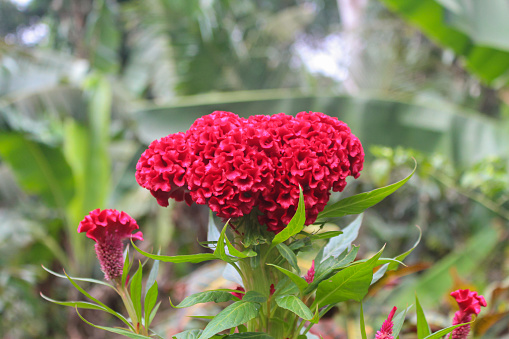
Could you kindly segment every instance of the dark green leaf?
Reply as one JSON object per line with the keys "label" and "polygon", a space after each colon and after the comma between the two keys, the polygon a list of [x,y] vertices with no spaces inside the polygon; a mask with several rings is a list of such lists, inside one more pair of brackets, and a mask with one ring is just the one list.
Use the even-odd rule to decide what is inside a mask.
{"label": "dark green leaf", "polygon": [[188,255],[167,256],[161,255],[157,255],[149,253],[144,251],[139,248],[132,242],[133,247],[140,253],[145,256],[152,259],[159,260],[163,262],[184,263],[199,263],[205,261],[218,259],[215,255],[211,253],[207,253]]}
{"label": "dark green leaf", "polygon": [[452,331],[457,328],[468,324],[471,324],[475,321],[471,321],[471,322],[455,325],[445,328],[427,336],[424,338],[422,339],[437,339],[441,338]]}
{"label": "dark green leaf", "polygon": [[266,264],[274,267],[284,274],[294,282],[302,293],[308,286],[308,284],[305,280],[305,279],[299,276],[294,273],[283,268],[272,264]]}
{"label": "dark green leaf", "polygon": [[297,315],[301,318],[306,320],[310,320],[313,318],[313,314],[309,308],[297,297],[293,295],[287,295],[283,296],[276,297],[276,302],[279,307],[286,309],[291,311]]}
{"label": "dark green leaf", "polygon": [[416,297],[416,303],[417,325],[417,335],[419,339],[423,339],[431,334],[431,331],[427,322],[425,315],[421,306],[418,299],[417,294]]}
{"label": "dark green leaf", "polygon": [[306,219],[305,212],[305,208],[302,187],[299,186],[300,192],[299,200],[297,209],[295,214],[292,218],[289,223],[282,231],[277,234],[272,241],[272,246],[276,246],[278,244],[282,243],[291,237],[302,231]]}
{"label": "dark green leaf", "polygon": [[198,339],[207,339],[224,330],[232,328],[244,323],[256,317],[258,314],[260,308],[260,304],[256,303],[242,301],[238,301],[227,307],[213,318],[207,325]]}
{"label": "dark green leaf", "polygon": [[401,187],[412,177],[416,170],[417,166],[416,163],[413,171],[405,178],[393,184],[368,192],[362,193],[349,197],[343,199],[331,205],[325,207],[325,209],[317,216],[320,219],[339,217],[352,214],[359,214],[368,208],[378,203]]}
{"label": "dark green leaf", "polygon": [[130,296],[137,316],[140,322],[141,321],[142,311],[141,297],[142,291],[142,266],[139,261],[139,266],[136,272],[132,278],[130,284]]}
{"label": "dark green leaf", "polygon": [[240,338],[247,339],[274,339],[273,337],[265,333],[255,332],[246,332],[242,333],[237,333],[229,335],[225,338],[230,339],[238,339],[236,338],[242,339]]}
{"label": "dark green leaf", "polygon": [[134,333],[126,329],[101,326],[91,323],[81,316],[77,308],[76,311],[78,315],[83,321],[91,326],[100,329],[110,332],[123,335],[133,339],[145,339],[150,338],[150,337]]}
{"label": "dark green leaf", "polygon": [[242,301],[258,303],[263,303],[267,301],[267,297],[260,293],[255,291],[249,291],[243,296]]}
{"label": "dark green leaf", "polygon": [[145,327],[149,329],[150,323],[150,317],[151,313],[157,302],[158,292],[158,285],[156,280],[148,290],[145,296],[144,305],[144,311]]}
{"label": "dark green leaf", "polygon": [[327,231],[329,232],[324,232],[316,234],[310,234],[309,237],[314,240],[323,239],[327,239],[336,237],[343,233],[342,231]]}
{"label": "dark green leaf", "polygon": [[182,308],[189,307],[195,305],[199,303],[213,302],[217,303],[224,302],[232,300],[238,300],[228,291],[219,291],[216,290],[212,291],[207,291],[201,292],[191,295],[187,297],[180,303],[176,306],[172,307],[178,308]]}
{"label": "dark green leaf", "polygon": [[297,258],[294,252],[287,246],[283,243],[279,243],[276,247],[281,255],[285,258],[288,262],[297,272],[297,274],[300,274],[300,269],[297,262]]}
{"label": "dark green leaf", "polygon": [[187,330],[180,333],[172,336],[173,339],[197,339],[200,335],[202,332],[202,330],[197,329],[193,329],[191,330]]}
{"label": "dark green leaf", "polygon": [[318,286],[316,294],[316,299],[313,305],[318,305],[319,308],[329,304],[333,304],[348,300],[352,300],[361,301],[367,293],[373,276],[373,269],[382,253],[383,247],[378,253],[366,262],[356,265],[351,266],[342,270],[330,278],[321,282]]}

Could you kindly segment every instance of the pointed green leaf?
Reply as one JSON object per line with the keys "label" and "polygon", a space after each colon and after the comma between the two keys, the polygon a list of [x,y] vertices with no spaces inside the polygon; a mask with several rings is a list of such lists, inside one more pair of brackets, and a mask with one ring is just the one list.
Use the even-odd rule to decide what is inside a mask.
{"label": "pointed green leaf", "polygon": [[362,222],[363,218],[363,214],[360,214],[348,225],[343,229],[343,233],[335,237],[330,239],[326,246],[324,247],[321,261],[330,257],[336,257],[343,253],[347,249],[351,247],[353,241],[357,238]]}
{"label": "pointed green leaf", "polygon": [[272,242],[272,246],[276,246],[278,244],[282,243],[291,237],[302,231],[306,218],[305,211],[305,207],[303,194],[302,187],[299,186],[300,193],[298,205],[295,215],[292,218],[287,226],[273,238]]}
{"label": "pointed green leaf", "polygon": [[365,324],[363,308],[363,304],[361,302],[360,309],[360,328],[362,339],[367,339],[366,329],[365,328]]}
{"label": "pointed green leaf", "polygon": [[305,290],[308,286],[308,284],[305,280],[305,279],[299,276],[294,273],[283,268],[272,264],[266,264],[274,267],[287,276],[295,283],[301,292]]}
{"label": "pointed green leaf", "polygon": [[384,248],[382,248],[379,252],[366,262],[343,269],[332,277],[321,282],[318,287],[314,304],[322,307],[329,304],[333,304],[348,300],[352,300],[361,301],[367,293],[373,276],[373,270]]}
{"label": "pointed green leaf", "polygon": [[313,318],[313,314],[309,308],[297,297],[293,295],[287,295],[285,296],[281,296],[276,298],[276,302],[279,307],[289,310],[294,313],[301,318],[305,320],[310,320]]}
{"label": "pointed green leaf", "polygon": [[148,290],[145,296],[144,305],[144,311],[145,327],[149,329],[150,323],[150,315],[153,309],[157,302],[158,292],[158,285],[156,280]]}
{"label": "pointed green leaf", "polygon": [[[152,286],[156,281],[159,268],[159,264],[160,262],[159,260],[155,260],[152,266],[148,277],[146,282],[145,289],[145,296],[147,292]],[[159,249],[158,254],[160,254],[160,250]]]}
{"label": "pointed green leaf", "polygon": [[[239,258],[253,257],[257,255],[254,251],[250,250],[244,251],[242,252],[236,249],[231,243],[226,235],[226,229],[228,228],[229,222],[227,222],[223,228],[220,234],[214,254],[220,259],[226,262],[232,262],[232,258],[229,255]],[[227,253],[225,249],[225,244],[228,251]]]}
{"label": "pointed green leaf", "polygon": [[242,301],[258,303],[263,303],[267,301],[267,297],[260,293],[255,291],[249,291],[243,296]]}
{"label": "pointed green leaf", "polygon": [[206,291],[193,294],[187,297],[180,303],[176,306],[172,307],[179,308],[184,308],[189,307],[195,305],[199,303],[213,302],[217,303],[224,302],[232,300],[238,300],[228,291],[219,291],[215,290],[213,291]]}
{"label": "pointed green leaf", "polygon": [[227,307],[213,318],[207,325],[198,339],[207,339],[224,330],[232,328],[244,323],[256,317],[258,314],[260,308],[260,304],[242,301],[238,301]]}
{"label": "pointed green leaf", "polygon": [[132,278],[130,284],[130,295],[136,314],[138,319],[141,320],[141,315],[142,315],[141,311],[142,307],[141,303],[142,285],[142,266],[140,261],[139,266],[136,272]]}
{"label": "pointed green leaf", "polygon": [[125,257],[122,274],[121,281],[122,286],[125,286],[126,284],[128,275],[133,263],[134,262],[130,260],[129,251],[129,246],[127,246],[126,249],[125,253]]}
{"label": "pointed green leaf", "polygon": [[412,177],[416,170],[417,166],[415,162],[415,166],[412,172],[405,178],[393,184],[367,192],[362,193],[349,197],[343,199],[331,205],[326,206],[322,212],[318,214],[318,219],[334,218],[352,214],[357,214],[361,213],[368,208],[378,203],[401,187]]}
{"label": "pointed green leaf", "polygon": [[314,234],[307,235],[312,239],[315,240],[324,239],[328,239],[336,237],[342,234],[344,232],[340,231],[328,231],[326,232],[325,232]]}
{"label": "pointed green leaf", "polygon": [[145,339],[150,338],[150,337],[134,333],[126,329],[120,328],[115,328],[96,325],[86,320],[79,312],[77,308],[76,307],[76,311],[79,317],[86,323],[96,328],[104,330],[110,332],[123,335],[133,339]]}
{"label": "pointed green leaf", "polygon": [[471,321],[471,322],[455,325],[445,328],[427,336],[422,339],[437,339],[441,338],[452,331],[457,328],[466,325],[471,324],[475,321]]}
{"label": "pointed green leaf", "polygon": [[296,270],[297,274],[300,274],[300,269],[297,262],[297,258],[294,252],[287,246],[283,243],[279,243],[276,247],[281,255],[285,258],[292,267]]}
{"label": "pointed green leaf", "polygon": [[161,304],[161,302],[160,300],[152,310],[149,316],[148,323],[148,324],[152,323],[153,320]]}
{"label": "pointed green leaf", "polygon": [[398,338],[400,332],[404,322],[407,313],[413,305],[410,305],[409,307],[395,315],[393,319],[393,336],[394,338]]}
{"label": "pointed green leaf", "polygon": [[[103,281],[98,280],[89,278],[87,278],[71,277],[73,280],[80,281],[88,282],[96,284],[104,285],[116,290],[116,288],[112,285]],[[67,279],[67,277],[65,275],[59,274],[49,269],[42,265],[41,265],[44,270],[51,274],[60,278]]]}
{"label": "pointed green leaf", "polygon": [[431,331],[427,322],[425,315],[421,306],[418,299],[417,294],[416,297],[416,303],[417,325],[417,335],[419,339],[423,339],[431,334]]}
{"label": "pointed green leaf", "polygon": [[50,298],[46,296],[42,293],[40,293],[41,297],[53,303],[64,306],[73,307],[73,308],[90,309],[105,311],[106,311],[102,306],[92,303],[88,302],[74,301],[58,301]]}
{"label": "pointed green leaf", "polygon": [[143,255],[149,258],[162,261],[162,262],[185,263],[199,263],[205,261],[218,259],[215,255],[211,253],[205,253],[189,255],[166,256],[162,255],[157,255],[146,252],[137,247],[132,241],[131,243],[136,250]]}
{"label": "pointed green leaf", "polygon": [[[397,260],[401,262],[410,254],[411,254],[420,242],[422,235],[422,231],[419,226],[416,225],[416,226],[419,231],[419,236],[412,248],[396,257],[394,258]],[[394,263],[390,263],[388,267],[388,271],[395,270],[397,269],[399,265],[397,262],[392,262]]]}

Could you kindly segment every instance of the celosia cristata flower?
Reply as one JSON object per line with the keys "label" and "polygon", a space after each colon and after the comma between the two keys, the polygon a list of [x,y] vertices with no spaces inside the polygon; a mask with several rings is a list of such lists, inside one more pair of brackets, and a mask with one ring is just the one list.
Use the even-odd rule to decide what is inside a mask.
{"label": "celosia cristata flower", "polygon": [[99,262],[107,280],[113,280],[122,275],[123,263],[123,239],[132,239],[143,240],[142,232],[137,232],[132,234],[133,231],[139,229],[139,227],[134,219],[130,217],[127,213],[118,211],[113,209],[104,209],[106,210],[95,209],[88,214],[80,223],[78,229],[78,233],[85,232],[87,236],[96,242],[95,249]]}
{"label": "celosia cristata flower", "polygon": [[351,176],[357,178],[363,166],[364,154],[360,141],[353,135],[345,123],[319,112],[301,112],[295,117],[281,113],[271,116],[259,115],[244,119],[230,112],[217,111],[196,120],[186,133],[176,133],[154,141],[142,155],[137,165],[136,178],[138,183],[153,194],[160,205],[167,206],[169,197],[190,203],[206,204],[220,217],[225,219],[242,217],[250,213],[256,207],[260,213],[257,218],[261,224],[266,224],[269,231],[278,232],[285,227],[296,212],[299,196],[299,185],[303,188],[306,211],[306,225],[314,222],[329,200],[330,190],[342,191],[346,184],[346,177]]}
{"label": "celosia cristata flower", "polygon": [[314,279],[315,271],[315,261],[313,260],[310,268],[306,274],[304,278],[309,285]]}
{"label": "celosia cristata flower", "polygon": [[[482,307],[486,307],[487,305],[485,298],[477,293],[477,292],[466,289],[462,290],[460,289],[449,294],[458,302],[459,310],[455,314],[453,320],[453,325],[471,322],[473,315],[477,316],[480,312]],[[450,339],[466,339],[470,331],[470,324],[456,328],[448,337]]]}
{"label": "celosia cristata flower", "polygon": [[382,325],[381,329],[376,333],[375,339],[393,339],[393,328],[394,324],[393,323],[393,317],[397,309],[397,307],[393,307],[393,308],[388,317],[384,322]]}
{"label": "celosia cristata flower", "polygon": [[[232,295],[240,299],[241,301],[244,295],[244,293],[235,292],[231,292]],[[239,286],[235,289],[238,291],[245,292],[245,289],[241,286]]]}

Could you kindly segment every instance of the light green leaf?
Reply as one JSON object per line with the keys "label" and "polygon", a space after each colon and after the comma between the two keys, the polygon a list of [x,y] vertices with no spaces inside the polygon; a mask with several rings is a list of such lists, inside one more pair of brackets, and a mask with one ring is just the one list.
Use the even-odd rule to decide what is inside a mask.
{"label": "light green leaf", "polygon": [[362,193],[349,197],[343,199],[331,205],[326,206],[322,212],[318,214],[318,218],[321,219],[340,217],[352,214],[359,214],[368,208],[375,205],[394,192],[402,186],[412,177],[416,170],[417,165],[415,162],[415,166],[412,172],[405,178],[393,184],[367,192]]}
{"label": "light green leaf", "polygon": [[266,264],[274,267],[287,276],[295,283],[301,292],[302,292],[308,287],[308,283],[305,280],[305,279],[299,276],[294,273],[283,268],[272,264]]}
{"label": "light green leaf", "polygon": [[310,320],[313,318],[313,314],[309,308],[297,297],[293,295],[286,295],[284,296],[280,296],[276,298],[276,302],[279,307],[286,309],[291,311],[301,318],[306,320]]}
{"label": "light green leaf", "polygon": [[150,318],[151,313],[157,302],[158,292],[158,285],[156,280],[148,290],[145,296],[144,305],[144,311],[145,327],[149,329],[151,323]]}
{"label": "light green leaf", "polygon": [[267,301],[267,297],[260,293],[255,291],[249,291],[243,296],[242,301],[258,303],[263,303]]}
{"label": "light green leaf", "polygon": [[[88,282],[96,284],[104,285],[116,290],[116,288],[112,285],[103,281],[98,280],[89,278],[87,278],[71,277],[73,280],[80,281]],[[51,274],[60,278],[67,279],[67,277],[65,275],[59,274],[47,268],[43,265],[41,265],[44,270]]]}
{"label": "light green leaf", "polygon": [[150,338],[150,337],[134,333],[126,329],[120,328],[115,328],[96,325],[86,320],[79,312],[77,308],[76,307],[76,311],[78,315],[83,321],[91,326],[100,329],[110,332],[123,335],[133,339],[145,339]]}
{"label": "light green leaf", "polygon": [[307,235],[312,239],[315,240],[324,239],[328,239],[336,237],[342,234],[344,232],[340,231],[326,231],[328,232],[324,232],[315,234],[311,234]]}
{"label": "light green leaf", "polygon": [[416,303],[417,325],[417,335],[419,339],[423,339],[431,334],[431,331],[427,322],[425,315],[421,306],[418,299],[417,294],[416,297]]}
{"label": "light green leaf", "polygon": [[[397,260],[401,262],[410,254],[411,254],[420,242],[422,235],[422,231],[419,226],[416,225],[416,226],[419,231],[419,236],[412,248],[396,257],[394,258]],[[398,269],[399,264],[396,262],[394,262],[389,264],[388,269],[389,271]]]}
{"label": "light green leaf", "polygon": [[363,308],[363,304],[361,302],[360,307],[360,330],[362,338],[363,339],[367,339],[366,329],[365,328],[365,324]]}
{"label": "light green leaf", "polygon": [[227,307],[213,318],[207,325],[198,339],[207,339],[224,330],[232,328],[244,323],[256,317],[258,314],[260,308],[260,304],[242,301],[238,301]]}
{"label": "light green leaf", "polygon": [[173,339],[197,339],[200,335],[202,332],[202,330],[197,329],[193,329],[191,330],[187,330],[180,333],[172,336]]}
{"label": "light green leaf", "polygon": [[[236,249],[231,243],[226,235],[226,229],[228,228],[229,222],[227,222],[223,228],[220,234],[214,254],[218,258],[226,262],[233,262],[232,258],[227,254],[229,253],[230,255],[238,258],[242,258],[253,257],[257,255],[254,251],[250,250],[244,251],[242,252]],[[228,251],[227,253],[225,249],[225,244]]]}
{"label": "light green leaf", "polygon": [[239,300],[228,291],[219,291],[215,290],[213,291],[206,291],[193,294],[185,298],[182,302],[175,306],[171,305],[176,308],[182,308],[189,307],[195,305],[199,303],[213,302],[217,303],[224,302],[232,300]]}
{"label": "light green leaf", "polygon": [[142,285],[142,266],[140,261],[139,266],[136,272],[132,278],[130,284],[130,294],[136,314],[137,318],[141,321],[142,312],[141,314],[142,307],[141,303]]}
{"label": "light green leaf", "polygon": [[189,255],[166,256],[162,255],[157,255],[146,252],[137,247],[132,241],[131,243],[136,250],[143,255],[149,258],[162,261],[162,262],[185,263],[199,263],[205,261],[218,259],[215,255],[211,253],[205,253]]}
{"label": "light green leaf", "polygon": [[424,338],[422,339],[437,339],[441,338],[452,331],[457,328],[466,325],[471,324],[475,321],[471,321],[471,322],[455,325],[445,328],[427,336]]}
{"label": "light green leaf", "polygon": [[347,249],[351,247],[352,242],[357,238],[362,222],[363,218],[363,214],[359,214],[352,222],[343,229],[343,233],[337,236],[338,237],[331,238],[324,248],[323,251],[322,258],[323,258],[320,262],[332,256],[337,257]]}
{"label": "light green leaf", "polygon": [[413,305],[410,305],[409,307],[395,315],[393,319],[393,336],[394,338],[398,338],[400,332],[404,322],[407,313]]}
{"label": "light green leaf", "polygon": [[46,299],[46,300],[59,305],[73,307],[73,308],[90,309],[105,311],[106,311],[102,306],[92,303],[88,302],[74,301],[58,301],[50,298],[46,296],[41,292],[40,294],[42,298]]}
{"label": "light green leaf", "polygon": [[302,231],[306,219],[305,210],[304,198],[303,194],[302,187],[299,186],[300,193],[298,205],[295,215],[292,218],[287,226],[273,238],[272,243],[272,247],[283,242]]}
{"label": "light green leaf", "polygon": [[285,258],[292,267],[296,270],[297,274],[300,274],[300,269],[297,262],[297,258],[294,252],[287,246],[283,243],[279,243],[276,247],[281,255]]}
{"label": "light green leaf", "polygon": [[343,269],[332,277],[321,282],[318,286],[315,302],[312,306],[317,305],[320,307],[330,304],[338,303],[342,301],[351,300],[361,301],[367,293],[373,276],[373,270],[384,248],[382,248],[379,252],[366,262]]}
{"label": "light green leaf", "polygon": [[[148,291],[156,281],[159,268],[159,260],[155,260],[152,266],[148,277],[146,282],[145,289],[145,296]],[[161,251],[158,251],[158,255],[159,253]]]}

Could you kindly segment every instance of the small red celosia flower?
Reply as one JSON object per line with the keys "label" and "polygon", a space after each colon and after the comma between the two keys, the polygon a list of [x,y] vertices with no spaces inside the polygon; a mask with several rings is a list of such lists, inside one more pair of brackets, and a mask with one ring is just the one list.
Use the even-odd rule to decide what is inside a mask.
{"label": "small red celosia flower", "polygon": [[113,280],[122,275],[123,261],[123,245],[122,240],[129,238],[130,239],[143,240],[142,232],[131,233],[139,228],[135,220],[126,213],[111,209],[101,210],[97,209],[90,212],[80,223],[78,229],[78,233],[85,232],[88,237],[96,241],[95,248],[99,262],[107,280]]}
{"label": "small red celosia flower", "polygon": [[309,284],[314,280],[315,270],[315,261],[313,260],[310,268],[305,276],[305,279],[308,284]]}
{"label": "small red celosia flower", "polygon": [[218,216],[225,219],[242,217],[249,214],[256,206],[261,213],[258,217],[259,222],[275,233],[280,232],[288,223],[296,212],[299,198],[299,185],[303,189],[306,211],[306,226],[314,222],[329,200],[330,190],[342,191],[346,185],[346,176],[357,178],[363,166],[364,154],[360,141],[353,135],[345,123],[319,112],[301,112],[295,117],[281,113],[271,116],[259,115],[244,119],[230,112],[217,111],[196,120],[187,132],[169,135],[153,142],[138,161],[136,175],[137,182],[152,193],[160,205],[167,206],[169,198],[208,205]]}
{"label": "small red celosia flower", "polygon": [[[486,307],[487,305],[485,298],[477,293],[477,292],[466,289],[462,290],[460,289],[455,291],[450,294],[458,303],[459,309],[455,314],[453,321],[453,325],[470,322],[472,319],[472,315],[476,316],[481,312],[481,307]],[[452,332],[448,338],[453,339],[466,339],[470,331],[470,325],[465,325],[457,328]]]}
{"label": "small red celosia flower", "polygon": [[[235,292],[231,292],[232,295],[240,299],[241,301],[244,295],[244,293]],[[243,287],[239,286],[235,289],[238,291],[245,292],[245,289]]]}
{"label": "small red celosia flower", "polygon": [[376,333],[375,339],[393,339],[393,334],[392,336],[393,330],[393,325],[394,325],[392,320],[395,313],[397,309],[397,307],[393,307],[393,308],[388,317],[384,322],[382,325],[381,329]]}

